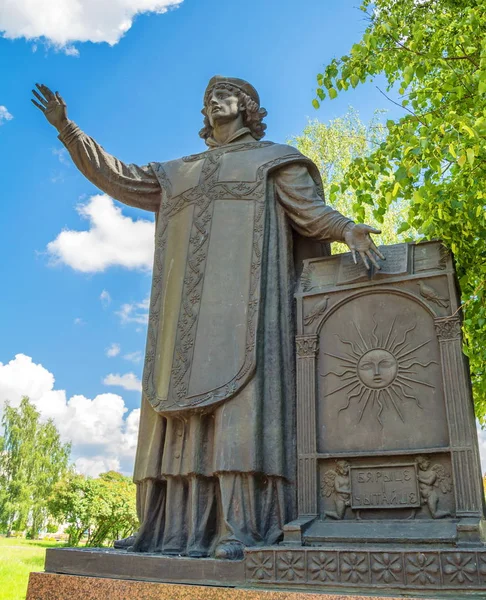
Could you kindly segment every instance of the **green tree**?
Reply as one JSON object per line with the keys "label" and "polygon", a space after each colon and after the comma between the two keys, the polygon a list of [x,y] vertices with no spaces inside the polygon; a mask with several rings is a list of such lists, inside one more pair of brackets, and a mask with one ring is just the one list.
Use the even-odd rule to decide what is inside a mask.
{"label": "green tree", "polygon": [[[385,211],[379,207],[375,208],[376,201],[374,197],[376,193],[372,189],[358,204],[356,191],[349,187],[340,186],[354,160],[370,155],[385,138],[385,126],[379,121],[380,114],[377,112],[371,122],[366,124],[361,121],[356,110],[351,107],[344,116],[330,120],[327,124],[316,120],[309,120],[301,135],[292,137],[288,142],[293,145],[316,164],[322,177],[325,197],[329,198],[332,194],[332,206],[347,216],[359,215],[364,222],[381,229],[382,233],[374,238],[378,244],[390,244],[405,240],[405,234],[396,233],[403,219],[408,204],[398,198],[389,208],[386,221],[380,218]],[[350,250],[343,244],[333,244],[333,252],[346,252]]]}
{"label": "green tree", "polygon": [[49,501],[49,508],[52,515],[57,519],[70,524],[66,531],[69,536],[69,544],[75,546],[79,544],[84,534],[88,535],[86,545],[97,547],[107,544],[111,544],[114,540],[128,536],[137,528],[138,522],[136,512],[136,488],[131,479],[111,470],[95,479],[72,473],[68,478],[57,484]]}
{"label": "green tree", "polygon": [[30,535],[36,537],[41,529],[45,526],[48,517],[46,505],[46,500],[51,493],[56,482],[65,474],[68,464],[70,452],[70,445],[61,443],[58,433],[52,421],[41,423],[39,413],[27,397],[24,397],[17,409],[6,403],[2,420],[4,434],[1,440],[0,465],[0,524],[9,537],[13,531],[24,531],[30,522]]}
{"label": "green tree", "polygon": [[[454,252],[463,300],[465,351],[470,360],[477,416],[486,424],[486,305],[485,301],[486,259],[486,142],[486,12],[483,0],[362,0],[361,8],[366,14],[369,22],[361,40],[342,58],[332,60],[318,76],[317,98],[313,102],[315,107],[328,96],[333,99],[341,92],[370,80],[380,74],[386,77],[389,91],[398,92],[404,116],[396,121],[387,120],[386,139],[368,156],[355,158],[342,180],[340,190],[353,190],[356,195],[356,206],[363,206],[372,197],[379,222],[398,198],[408,203],[408,214],[397,231],[404,232],[414,227],[425,239],[439,238]],[[331,203],[337,196],[337,190],[330,190]],[[363,211],[356,211],[360,221],[364,216]]]}
{"label": "green tree", "polygon": [[29,533],[31,537],[36,538],[41,530],[46,526],[49,520],[48,501],[57,482],[67,474],[71,449],[71,444],[61,444],[60,434],[50,419],[47,423],[40,425],[37,432],[34,474],[34,486],[32,492],[32,506],[30,516],[31,525]]}

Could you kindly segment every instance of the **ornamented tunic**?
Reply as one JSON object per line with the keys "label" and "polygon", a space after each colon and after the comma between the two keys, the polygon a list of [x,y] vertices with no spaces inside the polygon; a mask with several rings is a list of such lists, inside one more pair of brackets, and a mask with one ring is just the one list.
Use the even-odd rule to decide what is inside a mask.
{"label": "ornamented tunic", "polygon": [[[143,167],[125,164],[107,153],[72,122],[59,135],[80,171],[99,188],[124,204],[156,212],[154,267],[144,373],[141,417],[134,479],[139,485],[139,512],[143,522],[153,482],[183,477],[223,478],[237,474],[254,474],[291,483],[295,477],[295,461],[293,285],[296,262],[309,255],[322,254],[327,242],[342,239],[348,219],[324,204],[320,177],[314,164],[291,146],[256,141],[244,127],[222,146],[215,146],[205,152],[164,163],[152,163]],[[277,538],[282,524],[293,516],[292,493],[289,500],[283,501],[273,533],[259,531],[260,539],[267,542]],[[251,485],[245,482],[238,492],[234,481],[228,494],[247,493]]]}

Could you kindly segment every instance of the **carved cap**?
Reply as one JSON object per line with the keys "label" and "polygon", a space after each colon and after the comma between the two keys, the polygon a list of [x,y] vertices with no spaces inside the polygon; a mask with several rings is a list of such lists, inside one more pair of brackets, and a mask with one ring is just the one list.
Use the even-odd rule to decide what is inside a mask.
{"label": "carved cap", "polygon": [[208,94],[212,89],[219,84],[229,84],[239,89],[245,93],[249,96],[260,106],[260,99],[258,94],[255,88],[248,82],[242,79],[237,78],[227,77],[216,75],[210,79],[204,94],[204,102]]}

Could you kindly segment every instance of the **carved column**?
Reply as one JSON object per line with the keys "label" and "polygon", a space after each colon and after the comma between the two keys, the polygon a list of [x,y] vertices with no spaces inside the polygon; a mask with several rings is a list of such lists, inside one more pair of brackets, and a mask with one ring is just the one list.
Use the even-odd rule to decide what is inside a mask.
{"label": "carved column", "polygon": [[315,378],[316,366],[316,358],[318,347],[318,335],[300,335],[296,337],[297,357],[297,389],[299,393],[297,400],[297,443],[298,465],[298,516],[318,514],[317,501],[317,469],[315,456],[316,452],[316,382]]}
{"label": "carved column", "polygon": [[467,367],[462,351],[461,325],[459,317],[435,318],[435,325],[440,347],[443,382],[448,421],[456,505],[456,513],[458,517],[482,516],[482,483],[480,477],[479,455],[473,403],[471,396]]}

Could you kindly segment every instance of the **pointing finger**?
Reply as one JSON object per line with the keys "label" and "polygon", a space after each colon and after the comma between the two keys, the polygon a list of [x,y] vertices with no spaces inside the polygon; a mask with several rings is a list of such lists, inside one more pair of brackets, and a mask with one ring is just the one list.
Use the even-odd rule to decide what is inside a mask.
{"label": "pointing finger", "polygon": [[45,110],[44,106],[43,106],[38,103],[33,99],[31,99],[31,102],[38,108],[43,112],[45,112]]}

